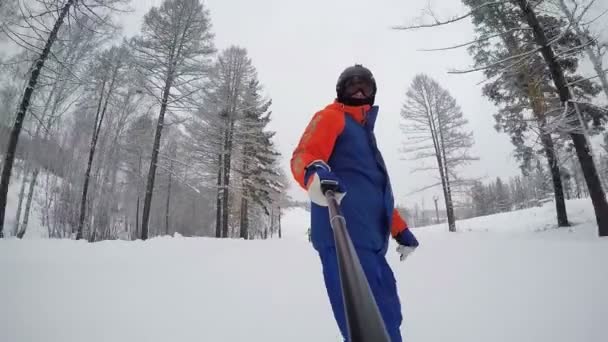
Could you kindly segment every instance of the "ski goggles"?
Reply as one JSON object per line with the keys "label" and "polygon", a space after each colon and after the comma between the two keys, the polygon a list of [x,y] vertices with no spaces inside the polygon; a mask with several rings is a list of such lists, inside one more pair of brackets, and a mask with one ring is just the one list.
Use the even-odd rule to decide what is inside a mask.
{"label": "ski goggles", "polygon": [[370,97],[374,95],[375,90],[373,85],[371,81],[367,78],[358,76],[353,76],[355,77],[350,78],[345,82],[344,87],[344,94],[347,96],[351,96],[355,94],[360,91],[365,97]]}

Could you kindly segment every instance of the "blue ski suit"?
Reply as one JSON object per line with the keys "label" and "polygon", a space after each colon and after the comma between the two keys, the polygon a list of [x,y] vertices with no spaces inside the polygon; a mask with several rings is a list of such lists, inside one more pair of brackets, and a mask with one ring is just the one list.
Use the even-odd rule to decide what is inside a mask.
{"label": "blue ski suit", "polygon": [[[374,126],[378,112],[378,107],[368,105],[353,107],[345,105],[336,101],[314,115],[303,134],[291,160],[291,170],[295,179],[303,188],[307,189],[308,166],[319,161],[326,163],[346,187],[346,195],[341,202],[341,208],[346,221],[347,229],[360,260],[392,341],[401,341],[400,327],[402,323],[401,305],[396,286],[395,277],[385,258],[390,236],[397,237],[409,227],[394,207],[394,200],[390,182],[385,163],[377,146],[374,134]],[[320,256],[325,283],[334,315],[343,336],[347,340],[347,328],[344,311],[335,246],[327,208],[311,202],[311,241]]]}

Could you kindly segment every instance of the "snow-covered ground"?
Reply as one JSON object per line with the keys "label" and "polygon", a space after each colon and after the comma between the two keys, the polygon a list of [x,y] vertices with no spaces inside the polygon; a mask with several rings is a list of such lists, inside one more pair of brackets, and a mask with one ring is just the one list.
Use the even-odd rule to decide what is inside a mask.
{"label": "snow-covered ground", "polygon": [[[308,213],[301,209],[291,209],[283,218],[284,239],[261,241],[220,240],[199,238],[158,238],[143,242],[114,241],[89,244],[85,242],[33,239],[21,241],[9,239],[0,242],[0,341],[90,342],[103,341],[180,341],[340,341],[325,293],[318,260],[307,239]],[[445,233],[445,226],[415,229],[422,246],[407,261],[399,263],[393,245],[388,253],[396,274],[405,318],[402,330],[405,341],[428,342],[501,342],[608,341],[608,331],[605,326],[608,309],[608,240],[596,238],[590,202],[568,201],[570,219],[579,225],[571,229],[547,230],[554,220],[550,206],[458,222],[463,231],[455,234]]]}
{"label": "snow-covered ground", "polygon": [[[577,237],[593,238],[597,235],[597,231],[592,203],[590,199],[577,199],[567,201],[567,210],[568,218],[572,225],[571,228],[555,230],[557,222],[556,215],[556,211],[554,202],[546,203],[544,206],[486,216],[477,217],[470,219],[457,222],[457,230],[460,232],[484,232],[499,233],[515,235],[546,231],[552,231],[550,235],[556,235],[568,234],[568,238]],[[443,232],[448,229],[447,224],[419,228],[426,231],[436,231]],[[548,237],[548,234],[531,235],[543,239]]]}

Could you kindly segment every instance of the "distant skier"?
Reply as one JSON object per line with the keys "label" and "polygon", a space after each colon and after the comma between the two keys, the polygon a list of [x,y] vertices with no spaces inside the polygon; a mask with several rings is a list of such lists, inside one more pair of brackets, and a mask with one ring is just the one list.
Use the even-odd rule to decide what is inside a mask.
{"label": "distant skier", "polygon": [[377,84],[371,72],[361,65],[357,64],[344,70],[338,79],[336,89],[338,99],[314,115],[293,154],[291,161],[291,168],[294,178],[308,193],[311,200],[311,240],[321,259],[325,283],[335,318],[343,336],[347,341],[347,328],[341,291],[336,253],[326,200],[321,190],[321,180],[336,180],[339,185],[338,198],[347,223],[348,230],[392,341],[401,341],[400,326],[402,322],[401,306],[393,273],[385,258],[391,234],[399,245],[397,249],[403,260],[418,246],[418,242],[403,219],[394,207],[394,201],[388,173],[374,136],[374,126],[379,109],[374,104]]}

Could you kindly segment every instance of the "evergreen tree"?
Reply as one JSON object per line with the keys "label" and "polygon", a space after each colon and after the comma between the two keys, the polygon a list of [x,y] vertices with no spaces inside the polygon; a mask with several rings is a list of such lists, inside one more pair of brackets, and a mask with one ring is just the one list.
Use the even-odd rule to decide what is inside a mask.
{"label": "evergreen tree", "polygon": [[[536,48],[536,43],[532,32],[523,28],[521,9],[506,3],[487,7],[473,13],[478,39],[468,50],[475,56],[476,66],[483,68],[489,81],[484,87],[484,95],[491,99],[499,107],[499,111],[495,114],[496,128],[509,134],[516,149],[516,156],[522,164],[522,168],[526,168],[536,154],[544,154],[551,173],[553,184],[558,225],[563,227],[568,224],[556,146],[552,132],[556,130],[550,117],[560,105],[559,101],[547,95],[555,91],[550,74],[545,66],[542,56],[530,52]],[[564,21],[559,18],[546,15],[539,18],[546,26],[551,28],[548,33],[557,48],[571,52],[580,43],[580,39],[573,31],[564,31]],[[590,81],[584,80],[574,86],[581,96],[594,96],[599,91]],[[575,53],[565,54],[561,61],[569,73],[574,74],[577,69],[579,56]],[[478,6],[482,0],[466,0],[465,3],[472,7]],[[541,143],[538,149],[533,142],[537,133]]]}
{"label": "evergreen tree", "polygon": [[[266,127],[270,121],[270,114],[268,110],[271,104],[271,100],[265,101],[260,94],[260,86],[258,80],[254,77],[250,81],[245,93],[243,103],[244,109],[243,116],[238,128],[236,138],[241,149],[240,173],[242,186],[240,213],[240,237],[246,239],[251,236],[249,229],[251,218],[256,217],[258,222],[253,222],[255,227],[263,227],[263,216],[259,215],[260,210],[267,216],[271,215],[272,198],[271,193],[276,189],[281,189],[282,185],[278,184],[275,180],[279,175],[274,167],[279,155],[275,150],[272,139],[275,133],[268,131]],[[251,204],[257,205],[256,211]]]}

